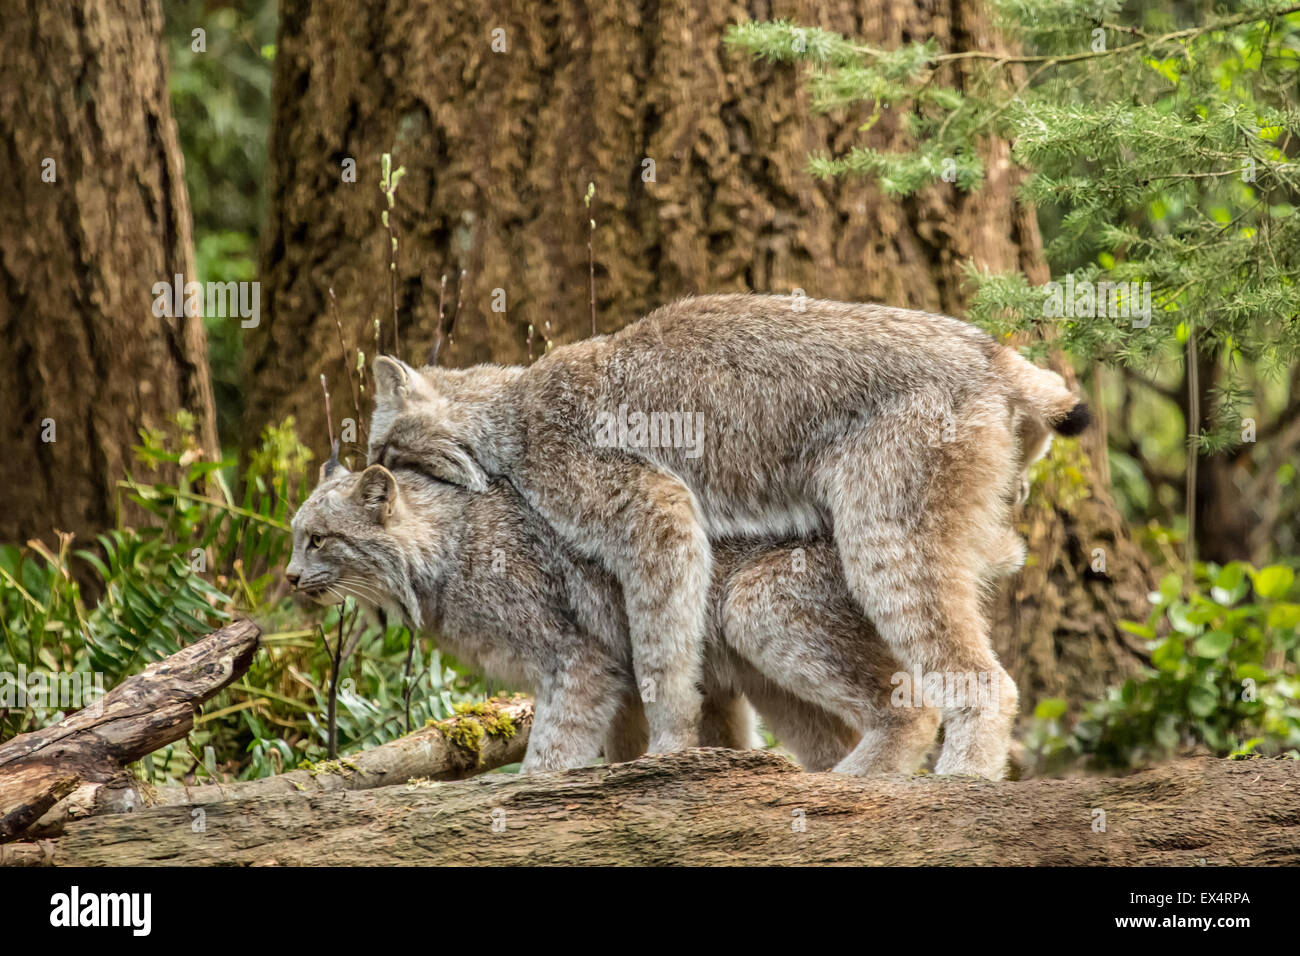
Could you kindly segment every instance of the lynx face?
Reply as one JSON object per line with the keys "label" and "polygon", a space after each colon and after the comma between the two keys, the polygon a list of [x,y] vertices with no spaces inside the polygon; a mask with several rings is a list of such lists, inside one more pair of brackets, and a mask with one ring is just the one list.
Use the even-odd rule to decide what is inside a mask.
{"label": "lynx face", "polygon": [[399,495],[396,479],[388,470],[377,464],[356,475],[339,465],[321,481],[293,518],[293,551],[285,577],[299,593],[322,604],[338,604],[349,595],[368,606],[399,615],[416,628],[421,625],[422,613],[412,575],[419,569],[428,567],[430,552],[438,552],[437,529],[422,521],[418,529],[413,528],[408,509]]}

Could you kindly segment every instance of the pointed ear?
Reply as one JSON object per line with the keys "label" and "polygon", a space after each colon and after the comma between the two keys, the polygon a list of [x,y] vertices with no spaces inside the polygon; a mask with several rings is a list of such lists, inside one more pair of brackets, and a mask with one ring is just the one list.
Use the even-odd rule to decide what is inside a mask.
{"label": "pointed ear", "polygon": [[318,484],[322,484],[329,479],[345,476],[351,474],[350,470],[342,464],[336,461],[327,461],[321,464],[318,475]]}
{"label": "pointed ear", "polygon": [[352,497],[366,509],[378,523],[385,523],[392,514],[398,502],[398,488],[394,476],[382,465],[377,464],[369,467],[363,472]]}
{"label": "pointed ear", "polygon": [[401,399],[419,374],[414,369],[397,359],[389,356],[380,356],[374,361],[373,372],[376,388],[377,401]]}

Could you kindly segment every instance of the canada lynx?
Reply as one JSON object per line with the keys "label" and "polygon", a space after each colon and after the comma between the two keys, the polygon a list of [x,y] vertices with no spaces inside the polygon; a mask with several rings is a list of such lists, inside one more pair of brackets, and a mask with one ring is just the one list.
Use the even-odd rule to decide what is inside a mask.
{"label": "canada lynx", "polygon": [[555,349],[527,368],[490,366],[416,371],[388,358],[376,360],[377,404],[371,428],[370,461],[414,466],[470,489],[485,489],[489,476],[504,476],[569,545],[610,571],[623,586],[636,677],[657,690],[647,707],[652,750],[676,749],[695,742],[712,541],[740,535],[764,540],[830,531],[852,596],[910,673],[981,673],[998,684],[997,708],[947,707],[939,772],[1002,776],[1016,707],[1016,689],[994,655],[980,605],[982,584],[1023,559],[1023,547],[1010,529],[1009,511],[1027,460],[1039,452],[1052,430],[1071,435],[1087,423],[1086,411],[1057,374],[1034,366],[978,329],[953,318],[886,307],[760,295],[717,295],[680,300],[617,332]]}
{"label": "canada lynx", "polygon": [[[493,480],[483,492],[471,492],[403,468],[392,474],[377,464],[357,475],[335,465],[293,519],[294,551],[286,576],[302,593],[332,603],[348,595],[399,614],[414,627],[435,630],[444,649],[491,676],[536,693],[536,713],[524,770],[582,766],[603,751],[612,762],[642,754],[647,744],[640,689],[635,685],[624,603],[614,577],[572,552],[507,483]],[[893,706],[889,697],[900,666],[858,611],[844,583],[835,552],[827,541],[780,545],[718,544],[706,639],[702,740],[708,745],[748,748],[753,735],[743,694],[807,769],[862,773],[915,770],[934,738],[940,713],[926,706]]]}

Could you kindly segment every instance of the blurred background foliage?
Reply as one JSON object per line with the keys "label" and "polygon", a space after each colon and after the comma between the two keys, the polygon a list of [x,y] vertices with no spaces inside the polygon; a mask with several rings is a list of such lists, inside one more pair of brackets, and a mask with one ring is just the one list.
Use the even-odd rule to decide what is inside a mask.
{"label": "blurred background foliage", "polygon": [[[257,278],[258,239],[266,214],[267,141],[271,110],[271,78],[279,5],[273,0],[168,0],[164,9],[171,70],[172,107],[185,159],[187,185],[193,221],[196,268],[199,281],[251,281]],[[206,325],[221,447],[232,452],[239,444],[235,431],[242,416],[241,375],[242,351],[239,324],[208,318]],[[193,30],[204,29],[204,52],[195,52]]]}
{"label": "blurred background foliage", "polygon": [[[1044,315],[1044,294],[1019,275],[970,274],[976,289],[971,319],[1040,353],[1046,341],[1065,347],[1105,416],[1114,493],[1162,574],[1149,619],[1124,626],[1150,649],[1150,668],[1071,714],[1066,700],[1038,700],[1026,737],[1026,773],[1128,767],[1193,749],[1222,755],[1295,752],[1300,746],[1299,638],[1300,490],[1297,485],[1300,217],[1296,216],[1300,12],[1259,24],[1246,15],[1278,3],[1121,3],[1116,0],[995,0],[999,21],[1030,60],[963,60],[964,84],[954,88],[953,64],[928,40],[875,51],[849,38],[790,23],[739,25],[728,40],[751,55],[801,62],[816,109],[835,111],[863,102],[906,112],[914,150],[809,157],[814,176],[873,176],[888,193],[911,194],[938,180],[977,190],[984,175],[977,144],[993,132],[1013,142],[1013,159],[1027,171],[1022,194],[1036,204],[1054,279],[1152,283],[1151,323]],[[94,568],[99,599],[87,607],[69,566],[74,548],[0,548],[0,669],[100,670],[111,685],[239,612],[254,614],[267,632],[251,673],[209,705],[191,737],[146,761],[139,771],[154,781],[262,776],[325,755],[330,651],[342,618],[348,654],[338,684],[340,751],[381,743],[490,690],[421,638],[407,666],[409,633],[350,605],[324,612],[297,607],[279,575],[289,548],[287,525],[316,468],[289,420],[268,430],[242,476],[232,462],[189,461],[192,424],[179,415],[170,433],[141,435],[137,471],[119,491],[148,510],[152,524],[102,536],[102,552],[76,549]],[[174,112],[184,148],[199,279],[255,279],[264,197],[277,5],[249,0],[175,0],[166,5]],[[238,325],[214,321],[207,329],[223,449],[233,452],[241,411]],[[61,717],[0,708],[0,739]],[[161,462],[184,465],[184,481],[166,485],[151,474]],[[1188,512],[1197,515],[1197,559],[1187,562]],[[206,29],[207,53],[192,52],[194,28]],[[1080,56],[1080,35],[1093,36],[1092,56]],[[1201,472],[1189,501],[1188,468]]]}

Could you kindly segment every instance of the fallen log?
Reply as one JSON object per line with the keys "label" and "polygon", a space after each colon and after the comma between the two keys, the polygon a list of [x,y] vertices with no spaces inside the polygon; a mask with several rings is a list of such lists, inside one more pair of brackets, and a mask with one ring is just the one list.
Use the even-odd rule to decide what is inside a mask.
{"label": "fallen log", "polygon": [[1286,760],[1184,760],[1123,777],[999,782],[938,776],[860,778],[802,773],[790,762],[769,753],[696,750],[601,767],[526,776],[489,775],[452,783],[395,785],[371,790],[284,794],[191,807],[165,807],[71,822],[60,840],[0,847],[0,863],[66,865],[470,865],[474,864],[963,865],[1271,865],[1300,863],[1300,763]]}
{"label": "fallen log", "polygon": [[340,759],[321,762],[311,767],[255,780],[226,784],[160,787],[142,795],[145,807],[206,804],[272,795],[341,790],[362,790],[426,780],[457,780],[523,760],[533,719],[533,701],[520,696],[512,698],[494,698],[385,744]]}
{"label": "fallen log", "polygon": [[406,783],[411,780],[457,780],[523,760],[527,747],[534,709],[533,700],[517,695],[512,698],[494,698],[383,745],[336,760],[322,761],[306,768],[255,780],[216,784],[149,787],[133,781],[134,786],[113,788],[102,784],[83,784],[28,828],[27,838],[57,837],[69,820],[102,814],[130,812],[156,806],[198,805],[270,795],[340,790],[361,790]]}
{"label": "fallen log", "polygon": [[132,792],[135,786],[124,769],[125,765],[189,734],[200,705],[247,671],[259,643],[260,629],[249,620],[237,620],[124,681],[103,697],[51,726],[19,736],[0,745],[0,843],[20,835],[75,788]]}

